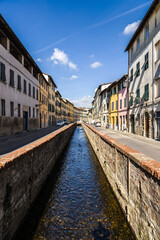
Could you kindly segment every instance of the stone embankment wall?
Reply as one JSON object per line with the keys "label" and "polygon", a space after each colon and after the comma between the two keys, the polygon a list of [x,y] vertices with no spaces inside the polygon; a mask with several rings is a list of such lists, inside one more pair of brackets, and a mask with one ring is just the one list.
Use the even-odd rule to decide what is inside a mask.
{"label": "stone embankment wall", "polygon": [[40,139],[17,150],[13,152],[3,156],[0,160],[0,240],[10,240],[23,220],[28,211],[42,187],[53,168],[57,159],[68,142],[77,124],[70,124]]}
{"label": "stone embankment wall", "polygon": [[103,133],[101,133],[94,128],[86,124],[83,124],[83,127],[94,150],[97,156],[107,178],[112,188],[133,231],[138,239],[149,240],[159,240],[160,238],[160,164],[145,155],[138,152],[126,146],[121,144],[117,141],[108,136]]}

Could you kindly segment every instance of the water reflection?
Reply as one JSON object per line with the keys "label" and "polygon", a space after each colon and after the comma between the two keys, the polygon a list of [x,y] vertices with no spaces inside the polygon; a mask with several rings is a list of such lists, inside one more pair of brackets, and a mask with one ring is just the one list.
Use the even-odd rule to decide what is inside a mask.
{"label": "water reflection", "polygon": [[44,239],[48,240],[53,239],[66,239],[64,240],[71,239],[114,239],[123,240],[134,239],[132,234],[123,215],[122,214],[108,183],[93,151],[81,127],[77,127],[65,153],[61,157],[61,163],[56,171],[52,172],[54,176],[56,173],[56,178],[52,179],[52,189],[42,217],[41,218],[36,232],[33,239],[30,235],[30,238],[35,240]]}

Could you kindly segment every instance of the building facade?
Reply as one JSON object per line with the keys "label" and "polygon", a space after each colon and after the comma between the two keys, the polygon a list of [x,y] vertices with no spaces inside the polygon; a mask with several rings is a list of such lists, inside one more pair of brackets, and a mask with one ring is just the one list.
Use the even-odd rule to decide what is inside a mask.
{"label": "building facade", "polygon": [[61,93],[60,95],[59,91],[56,90],[55,94],[56,106],[56,122],[58,122],[62,120],[61,111]]}
{"label": "building facade", "polygon": [[118,87],[119,79],[117,80],[111,84],[108,88],[109,96],[109,128],[112,129],[117,130],[119,129],[118,112]]}
{"label": "building facade", "polygon": [[37,65],[9,26],[0,14],[0,123],[0,136],[10,135],[24,131],[35,129],[39,127],[39,123],[38,94],[39,94],[38,89],[38,76],[41,72]]}
{"label": "building facade", "polygon": [[40,128],[48,127],[49,123],[49,118],[48,103],[49,103],[48,99],[49,87],[49,83],[43,75],[44,74],[39,74],[39,105],[38,103],[39,109],[39,116]]}
{"label": "building facade", "polygon": [[160,140],[160,70],[159,66],[160,62],[160,5],[159,1],[154,0],[152,4],[149,9],[133,36],[128,45],[126,49],[128,52],[129,74],[129,131],[146,137],[153,138]]}
{"label": "building facade", "polygon": [[53,82],[53,78],[50,75],[43,73],[43,75],[48,83],[49,84],[48,87],[48,117],[49,117],[48,121],[48,125],[50,126],[55,124],[56,122],[56,115],[55,108],[56,110],[55,99],[55,90],[57,87],[54,81]]}
{"label": "building facade", "polygon": [[128,127],[128,74],[126,74],[119,80],[118,87],[118,119],[119,125],[118,129],[122,131],[127,131]]}

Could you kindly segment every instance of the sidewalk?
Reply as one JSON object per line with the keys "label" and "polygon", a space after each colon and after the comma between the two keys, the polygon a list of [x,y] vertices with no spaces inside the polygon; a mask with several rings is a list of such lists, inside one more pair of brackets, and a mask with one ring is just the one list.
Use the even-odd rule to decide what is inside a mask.
{"label": "sidewalk", "polygon": [[50,126],[52,127],[48,127],[40,129],[34,130],[27,132],[23,132],[15,135],[3,137],[0,138],[0,159],[2,156],[3,155],[13,151],[30,143],[38,139],[43,137],[48,134],[60,128],[59,126]]}
{"label": "sidewalk", "polygon": [[134,134],[130,133],[126,133],[114,130],[109,129],[105,129],[101,127],[94,127],[93,125],[91,126],[95,128],[99,131],[102,132],[116,140],[123,144],[148,156],[160,163],[160,142],[155,140],[144,137]]}

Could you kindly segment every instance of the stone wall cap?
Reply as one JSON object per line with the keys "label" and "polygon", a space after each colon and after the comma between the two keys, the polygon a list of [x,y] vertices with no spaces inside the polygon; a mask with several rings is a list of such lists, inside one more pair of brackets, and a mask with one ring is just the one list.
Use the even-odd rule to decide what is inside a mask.
{"label": "stone wall cap", "polygon": [[102,133],[93,127],[87,124],[85,124],[85,125],[98,135],[105,141],[114,147],[123,154],[127,156],[128,157],[140,167],[147,172],[153,176],[157,179],[160,180],[160,163],[159,163],[153,159],[148,156],[137,151],[131,148],[126,145],[124,145],[110,137],[107,134],[103,133]]}

